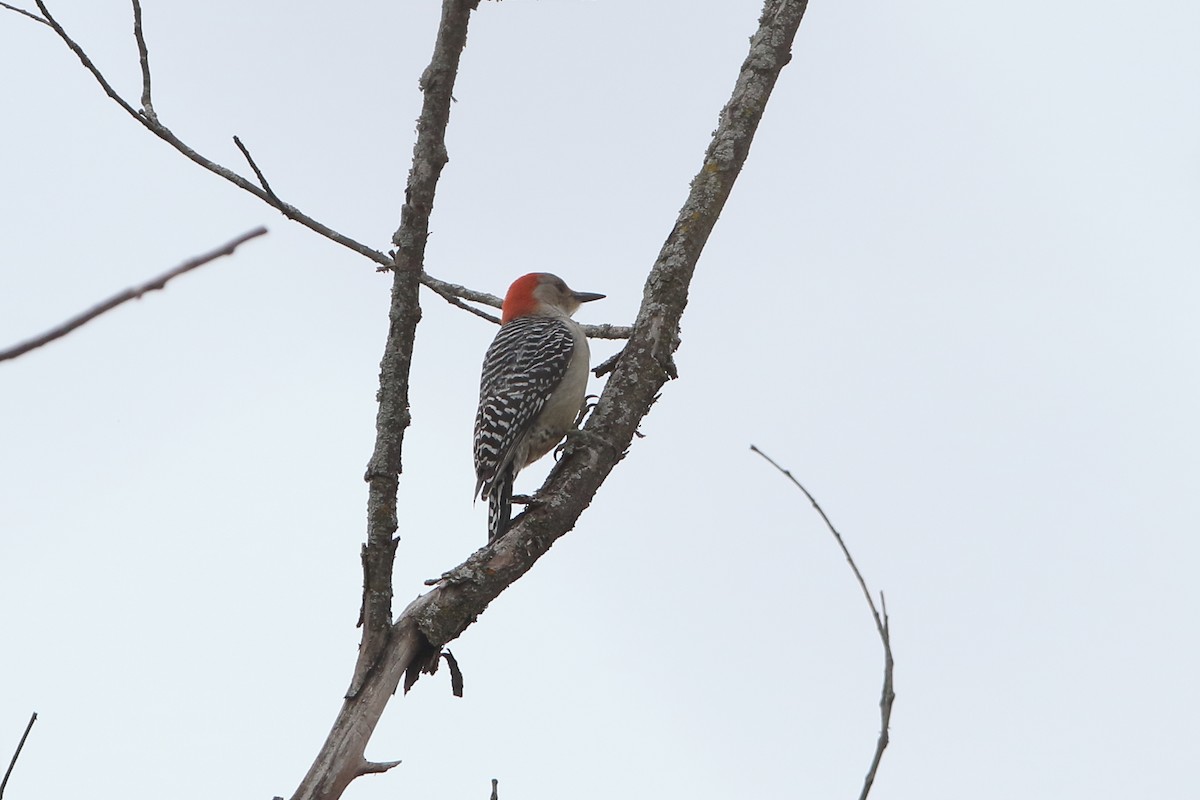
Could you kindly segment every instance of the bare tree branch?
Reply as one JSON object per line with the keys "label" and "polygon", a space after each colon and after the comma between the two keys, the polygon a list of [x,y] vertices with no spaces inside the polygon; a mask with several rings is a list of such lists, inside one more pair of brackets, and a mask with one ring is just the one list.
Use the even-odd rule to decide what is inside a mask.
{"label": "bare tree branch", "polygon": [[259,227],[230,241],[214,250],[191,259],[149,281],[121,292],[39,336],[16,345],[0,352],[0,361],[12,359],[62,337],[104,313],[130,300],[139,298],[151,291],[164,289],[167,282],[178,276],[225,256],[231,255],[237,247],[249,240],[267,234],[267,228]]}
{"label": "bare tree branch", "polygon": [[435,278],[427,274],[423,274],[420,278],[421,283],[451,304],[456,306],[495,324],[500,324],[500,319],[496,316],[483,311],[465,303],[460,298],[470,299],[476,302],[481,302],[496,308],[501,308],[501,300],[493,295],[475,291],[458,285],[448,283]]}
{"label": "bare tree branch", "polygon": [[[437,586],[408,605],[392,625],[381,652],[371,652],[367,670],[356,669],[355,680],[324,747],[293,800],[337,799],[350,779],[342,765],[356,763],[385,706],[407,673],[410,681],[433,666],[442,647],[462,633],[500,593],[527,572],[557,539],[569,531],[628,447],[639,425],[674,370],[672,355],[679,343],[679,322],[686,305],[688,287],[703,248],[748,155],[751,142],[779,73],[790,59],[791,45],[807,4],[802,0],[766,0],[758,31],[751,39],[749,52],[682,210],[647,278],[643,299],[630,339],[581,435],[573,440],[537,495],[540,501],[516,518],[507,532],[443,575]],[[370,516],[380,551],[389,556],[390,533],[395,530],[393,462],[374,458],[367,475],[391,492],[391,506],[372,499]],[[447,16],[456,21],[463,35],[470,4],[464,0],[445,0],[435,64],[449,26]],[[380,402],[380,442],[392,427],[383,424],[385,403]],[[399,245],[424,241],[420,230],[413,237],[397,236]],[[422,82],[429,101],[433,63]],[[420,170],[415,159],[409,187]],[[400,322],[393,302],[393,330]],[[397,265],[397,283],[406,274]],[[360,650],[360,666],[367,649]]]}
{"label": "bare tree branch", "polygon": [[[280,198],[271,188],[265,176],[239,138],[234,136],[234,141],[258,179],[259,185],[202,155],[181,140],[160,121],[152,105],[151,90],[151,74],[139,0],[132,0],[134,19],[134,32],[138,47],[142,79],[142,111],[138,111],[115,90],[83,49],[50,14],[43,0],[36,0],[38,6],[47,17],[44,19],[22,9],[0,2],[1,6],[51,27],[93,76],[106,94],[141,125],[198,165],[257,197],[290,219],[339,244],[375,262],[381,271],[389,271],[395,266],[392,258],[314,219]],[[451,304],[497,324],[499,319],[459,301],[467,300],[499,308],[502,301],[496,296],[439,280],[422,272],[421,282]],[[585,332],[592,338],[627,339],[629,328],[609,325],[585,325]]]}
{"label": "bare tree branch", "polygon": [[[420,279],[421,283],[450,303],[495,324],[500,324],[500,318],[466,304],[462,300],[480,303],[498,309],[502,307],[502,299],[494,295],[444,281],[423,273]],[[591,338],[608,339],[628,339],[633,328],[627,326],[620,326],[609,324],[582,325],[586,335]]]}
{"label": "bare tree branch", "polygon": [[[391,259],[386,255],[335,230],[309,216],[238,174],[198,153],[180,139],[159,121],[152,108],[147,113],[138,111],[115,90],[81,47],[66,31],[50,13],[43,0],[35,0],[44,17],[45,21],[77,56],[83,65],[93,76],[107,95],[141,125],[195,163],[264,201],[288,218],[333,241],[388,268],[392,265]],[[149,97],[149,66],[147,58],[143,63],[143,97]],[[140,6],[134,1],[135,33],[141,31]],[[144,47],[144,39],[139,39],[139,51]]]}
{"label": "bare tree branch", "polygon": [[451,296],[478,303],[498,309],[502,307],[502,298],[485,292],[476,291],[463,286],[440,280],[428,274],[422,274],[420,282],[444,297]]}
{"label": "bare tree branch", "polygon": [[[390,323],[380,367],[376,443],[364,476],[368,483],[367,541],[362,550],[364,582],[360,622],[363,634],[351,684],[334,725],[310,769],[293,796],[293,800],[335,800],[356,776],[364,774],[364,750],[383,710],[404,673],[419,674],[413,668],[436,669],[441,647],[432,647],[413,625],[397,628],[392,621],[393,565],[398,539],[393,537],[398,527],[396,506],[404,434],[409,424],[409,378],[416,327],[421,317],[419,296],[430,217],[439,178],[448,158],[445,141],[453,90],[471,16],[480,0],[444,0],[433,55],[420,81],[423,100],[399,228],[393,236],[394,252]],[[403,656],[384,660],[383,656],[396,648]]]}
{"label": "bare tree branch", "polygon": [[768,462],[792,482],[805,496],[816,510],[840,547],[858,582],[868,604],[884,649],[885,663],[883,684],[880,701],[881,729],[859,799],[866,800],[872,787],[883,753],[889,742],[890,718],[895,697],[893,680],[894,664],[890,640],[890,627],[884,596],[880,592],[880,604],[877,608],[865,580],[850,553],[842,537],[814,497],[793,475],[755,446],[751,444],[750,449]]}
{"label": "bare tree branch", "polygon": [[[507,533],[443,576],[441,582],[391,621],[391,574],[396,542],[396,498],[403,435],[408,423],[408,380],[415,327],[420,317],[418,287],[423,281],[423,256],[436,184],[446,160],[444,137],[454,81],[470,15],[479,0],[445,0],[434,56],[420,83],[425,97],[400,226],[392,240],[397,252],[390,258],[311,219],[236,173],[196,153],[153,117],[137,111],[117,94],[76,42],[52,19],[42,0],[36,2],[50,25],[93,75],[105,92],[138,122],[194,162],[256,196],[312,230],[394,271],[389,333],[382,361],[376,447],[369,464],[368,540],[364,550],[363,640],[351,685],[334,727],[292,800],[334,800],[356,776],[373,770],[362,754],[386,704],[407,674],[409,683],[434,668],[443,646],[463,632],[497,595],[528,571],[558,538],[570,530],[625,451],[665,382],[677,375],[672,356],[679,345],[679,322],[687,303],[688,288],[702,250],[748,156],[750,145],[780,71],[789,62],[792,42],[806,7],[806,0],[765,0],[760,24],[687,199],[648,276],[640,310],[631,329],[599,325],[594,335],[629,336],[629,343],[616,363],[597,407],[543,485],[538,502],[518,517]],[[492,304],[458,291],[444,289],[438,294]]]}
{"label": "bare tree branch", "polygon": [[148,50],[144,36],[142,22],[142,12],[139,0],[132,0],[134,19],[134,32],[139,54],[139,60],[143,85],[141,100],[142,112],[147,118],[153,121],[158,120],[153,108],[151,89],[151,75],[149,63]]}
{"label": "bare tree branch", "polygon": [[2,798],[9,779],[33,725],[37,718],[37,713],[33,712],[30,718],[7,768],[2,780],[0,780],[0,798]]}
{"label": "bare tree branch", "polygon": [[255,174],[262,188],[270,198],[272,198],[279,203],[283,203],[274,192],[270,186],[265,176],[251,155],[248,149],[242,142],[238,136],[235,135],[232,137],[235,144],[242,153],[251,168]]}
{"label": "bare tree branch", "polygon": [[50,26],[48,21],[28,11],[1,1],[0,6],[6,9],[24,16],[30,19],[45,25]]}

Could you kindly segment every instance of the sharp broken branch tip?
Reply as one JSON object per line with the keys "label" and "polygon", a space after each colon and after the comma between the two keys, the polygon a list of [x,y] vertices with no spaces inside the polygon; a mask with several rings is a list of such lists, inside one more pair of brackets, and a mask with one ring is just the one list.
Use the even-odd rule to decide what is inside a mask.
{"label": "sharp broken branch tip", "polygon": [[374,774],[380,774],[388,771],[401,764],[401,760],[384,762],[377,762],[365,761],[360,765],[358,775]]}

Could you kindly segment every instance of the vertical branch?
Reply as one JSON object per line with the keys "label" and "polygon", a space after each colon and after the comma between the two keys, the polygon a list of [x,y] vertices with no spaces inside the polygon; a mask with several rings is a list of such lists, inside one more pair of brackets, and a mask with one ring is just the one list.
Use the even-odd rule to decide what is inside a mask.
{"label": "vertical branch", "polygon": [[410,368],[416,328],[420,319],[419,290],[434,195],[441,172],[448,159],[445,143],[453,87],[466,37],[470,13],[478,4],[478,0],[444,0],[432,61],[421,77],[420,85],[424,98],[400,224],[392,239],[395,245],[389,329],[381,362],[375,447],[365,475],[369,485],[367,542],[363,550],[364,591],[361,621],[364,629],[361,653],[349,695],[353,696],[387,642],[392,620],[392,572],[397,539],[392,537],[397,529],[396,499],[404,433],[410,422],[408,394]]}
{"label": "vertical branch", "polygon": [[[453,90],[471,14],[480,0],[444,0],[432,59],[419,84],[424,96],[399,228],[394,234],[393,279],[388,332],[381,361],[375,446],[364,476],[368,483],[367,540],[362,551],[364,582],[360,623],[364,630],[352,681],[334,725],[310,769],[293,796],[293,800],[335,800],[356,776],[387,770],[397,762],[374,764],[364,759],[366,745],[406,666],[427,656],[425,641],[412,625],[392,628],[393,566],[398,539],[393,536],[398,528],[396,502],[404,433],[409,424],[409,378],[416,328],[421,316],[418,294],[437,182],[448,159],[444,142]],[[402,657],[381,662],[380,655],[388,648]]]}
{"label": "vertical branch", "polygon": [[142,12],[140,0],[132,0],[134,20],[134,34],[139,54],[139,60],[142,77],[143,87],[141,97],[142,112],[149,120],[158,121],[153,106],[151,90],[151,75],[149,63],[148,50],[144,35],[142,21]]}

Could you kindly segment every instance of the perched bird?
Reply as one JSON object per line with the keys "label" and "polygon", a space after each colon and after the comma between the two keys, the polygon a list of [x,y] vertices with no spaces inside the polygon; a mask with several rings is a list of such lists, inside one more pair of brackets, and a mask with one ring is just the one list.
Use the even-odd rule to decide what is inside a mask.
{"label": "perched bird", "polygon": [[501,328],[486,353],[482,370],[480,396],[474,431],[474,460],[477,479],[475,494],[489,502],[489,541],[504,534],[511,518],[513,483],[517,472],[551,451],[574,426],[583,405],[589,368],[589,347],[581,326],[570,318],[582,303],[604,298],[602,294],[572,291],[560,277],[547,273],[531,273],[518,278],[508,290],[503,303]]}

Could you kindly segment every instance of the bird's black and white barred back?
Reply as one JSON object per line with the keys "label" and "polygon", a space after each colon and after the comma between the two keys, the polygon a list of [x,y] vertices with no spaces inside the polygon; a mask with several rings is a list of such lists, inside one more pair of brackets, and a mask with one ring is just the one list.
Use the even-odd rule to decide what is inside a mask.
{"label": "bird's black and white barred back", "polygon": [[572,291],[560,277],[547,273],[529,273],[517,279],[509,288],[502,306],[502,324],[485,357],[474,434],[474,455],[477,481],[475,493],[489,500],[489,541],[504,534],[510,523],[513,480],[522,469],[551,451],[574,426],[585,396],[588,375],[589,347],[582,327],[570,317],[584,303],[603,298],[601,294]]}
{"label": "bird's black and white barred back", "polygon": [[533,426],[570,367],[576,346],[570,322],[561,317],[530,315],[516,318],[503,325],[488,350],[483,365],[479,403],[474,430],[474,456],[477,480],[476,496],[489,500],[489,539],[502,535],[511,517],[512,484],[517,472],[552,449],[566,431],[539,431]]}

